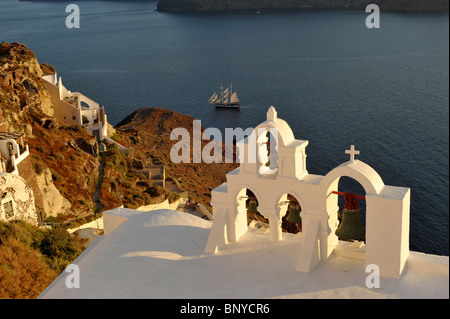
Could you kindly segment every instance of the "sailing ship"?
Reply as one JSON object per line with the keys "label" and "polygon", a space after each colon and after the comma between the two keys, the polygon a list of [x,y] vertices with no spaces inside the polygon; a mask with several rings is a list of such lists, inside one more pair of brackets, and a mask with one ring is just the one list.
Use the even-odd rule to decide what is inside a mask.
{"label": "sailing ship", "polygon": [[240,101],[237,95],[237,93],[232,91],[232,84],[230,84],[230,87],[225,88],[221,85],[219,94],[216,92],[212,95],[208,101],[208,103],[215,105],[218,108],[240,108]]}

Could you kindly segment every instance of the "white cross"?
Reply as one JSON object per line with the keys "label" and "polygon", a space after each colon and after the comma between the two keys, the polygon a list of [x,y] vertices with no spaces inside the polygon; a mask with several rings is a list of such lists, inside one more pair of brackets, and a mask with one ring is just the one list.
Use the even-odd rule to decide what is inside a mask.
{"label": "white cross", "polygon": [[360,153],[360,152],[354,149],[354,145],[351,145],[350,150],[345,150],[345,151],[346,154],[350,154],[350,160],[352,163],[355,162],[355,155],[361,154]]}

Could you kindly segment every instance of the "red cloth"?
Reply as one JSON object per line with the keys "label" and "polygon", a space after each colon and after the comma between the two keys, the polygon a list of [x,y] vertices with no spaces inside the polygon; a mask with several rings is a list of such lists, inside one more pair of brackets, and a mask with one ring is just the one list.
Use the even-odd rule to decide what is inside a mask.
{"label": "red cloth", "polygon": [[344,194],[345,204],[345,208],[348,210],[354,210],[358,209],[358,206],[357,195],[352,193],[346,193]]}

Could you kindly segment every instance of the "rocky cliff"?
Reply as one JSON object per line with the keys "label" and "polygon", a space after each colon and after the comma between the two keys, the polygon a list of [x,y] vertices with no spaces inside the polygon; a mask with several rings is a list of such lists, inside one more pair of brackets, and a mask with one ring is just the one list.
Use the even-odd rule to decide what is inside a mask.
{"label": "rocky cliff", "polygon": [[335,9],[359,9],[364,10],[368,4],[377,4],[382,11],[430,12],[448,12],[449,0],[160,0],[157,6],[158,11],[187,12],[216,11],[249,10],[282,9],[314,8]]}
{"label": "rocky cliff", "polygon": [[[134,156],[125,155],[109,143],[103,159],[99,159],[99,151],[95,137],[88,134],[86,128],[78,125],[70,126],[59,122],[54,118],[53,106],[42,76],[56,72],[50,65],[38,63],[35,55],[23,44],[2,42],[0,46],[0,111],[4,120],[0,130],[14,132],[24,132],[28,143],[31,155],[27,159],[26,177],[35,194],[37,209],[42,219],[59,216],[59,220],[66,221],[89,215],[98,210],[98,204],[104,210],[122,206],[133,208],[154,203],[165,199],[174,200],[176,194],[158,187],[139,173],[139,170],[157,163],[164,164],[166,168],[166,175],[176,178],[184,189],[190,192],[190,196],[209,207],[211,190],[225,181],[225,174],[237,166],[236,164],[203,163],[197,164],[173,164],[170,158],[170,149],[177,141],[170,140],[170,133],[174,128],[183,127],[192,133],[193,118],[173,111],[157,108],[144,108],[132,113],[116,127],[117,131],[113,137],[122,144],[134,150]],[[102,182],[99,202],[94,202],[94,195],[99,178],[100,160],[103,160]]]}
{"label": "rocky cliff", "polygon": [[[17,131],[24,122],[22,116],[23,114],[27,114],[30,109],[35,109],[47,116],[53,116],[54,113],[49,93],[45,89],[45,85],[42,77],[44,73],[33,52],[23,44],[2,42],[0,46],[0,106],[4,110],[3,117],[7,129],[11,131]],[[46,64],[42,66],[47,73],[52,71],[52,67]]]}
{"label": "rocky cliff", "polygon": [[[135,157],[143,161],[143,165],[149,165],[153,162],[165,165],[166,171],[166,175],[176,178],[180,183],[182,188],[189,191],[191,197],[208,207],[210,206],[211,196],[211,190],[222,184],[226,179],[226,174],[238,166],[238,164],[234,163],[193,163],[192,159],[193,151],[193,145],[192,141],[193,131],[193,124],[194,118],[170,110],[159,108],[142,108],[132,113],[120,123],[116,127],[116,131],[121,137],[124,143],[135,150]],[[170,156],[171,149],[179,140],[170,140],[170,134],[174,128],[184,128],[188,130],[190,134],[191,140],[189,152],[190,152],[191,163],[182,163],[174,164]],[[205,140],[202,143],[202,149],[211,141]],[[225,145],[222,146],[222,158],[224,162]]]}
{"label": "rocky cliff", "polygon": [[98,173],[99,160],[97,154],[93,154],[85,145],[93,143],[96,147],[95,138],[87,133],[83,127],[69,127],[57,122],[53,117],[54,113],[52,102],[43,80],[42,76],[56,72],[49,64],[39,64],[35,54],[23,44],[1,42],[0,47],[0,111],[2,119],[0,129],[4,131],[24,133],[29,146],[30,154],[22,163],[19,173],[33,189],[36,201],[37,210],[40,218],[45,219],[51,216],[63,215],[77,217],[92,214],[94,207],[92,195]]}

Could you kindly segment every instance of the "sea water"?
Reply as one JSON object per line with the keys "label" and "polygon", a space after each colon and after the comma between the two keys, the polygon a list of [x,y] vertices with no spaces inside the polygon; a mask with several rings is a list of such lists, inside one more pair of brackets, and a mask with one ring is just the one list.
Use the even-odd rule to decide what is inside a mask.
{"label": "sea water", "polygon": [[[65,86],[73,92],[79,91],[106,107],[109,122],[115,125],[132,112],[142,107],[162,107],[201,119],[203,127],[232,128],[254,127],[265,120],[267,109],[272,105],[277,109],[279,117],[287,120],[297,139],[309,139],[307,165],[309,173],[323,175],[350,158],[344,153],[352,143],[361,153],[355,157],[374,167],[387,185],[411,187],[410,249],[418,252],[449,255],[449,14],[422,14],[381,12],[379,29],[367,29],[365,21],[368,14],[363,11],[308,10],[276,12],[252,12],[186,14],[156,12],[156,2],[79,1],[80,15],[80,28],[66,28],[66,2],[19,2],[15,0],[0,1],[0,41],[24,43],[36,54],[40,63],[47,62],[55,67]],[[206,102],[220,85],[232,83],[242,103],[241,110],[219,110]],[[347,181],[343,178],[338,187],[346,192]],[[356,192],[365,193],[361,186]]]}

